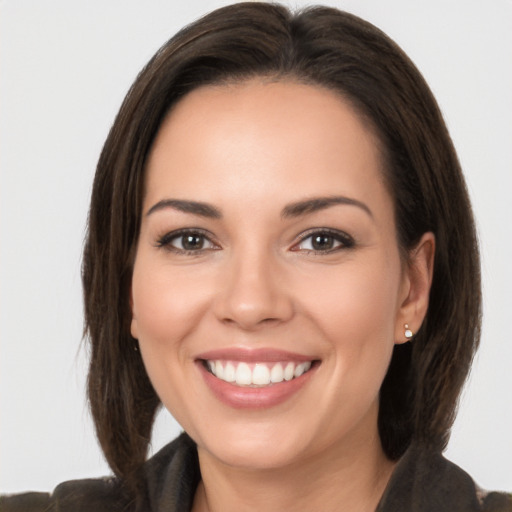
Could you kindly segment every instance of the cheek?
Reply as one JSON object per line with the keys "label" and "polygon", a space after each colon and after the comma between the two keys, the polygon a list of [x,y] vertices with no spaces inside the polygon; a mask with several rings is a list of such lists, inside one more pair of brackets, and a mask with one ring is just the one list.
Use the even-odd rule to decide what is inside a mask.
{"label": "cheek", "polygon": [[162,344],[168,347],[185,337],[190,330],[195,326],[203,313],[209,298],[206,289],[195,279],[189,275],[181,276],[176,272],[170,272],[164,268],[148,269],[142,260],[138,266],[137,262],[134,269],[132,284],[132,309],[133,313],[132,326],[132,334],[139,339],[140,343]]}
{"label": "cheek", "polygon": [[142,358],[148,375],[159,398],[182,426],[187,425],[187,400],[193,395],[186,385],[189,380],[191,353],[193,345],[188,342],[203,315],[209,298],[204,286],[200,285],[197,278],[183,272],[170,272],[168,267],[148,265],[142,257],[136,261],[132,281],[132,335],[138,339]]}
{"label": "cheek", "polygon": [[326,391],[324,398],[326,402],[351,404],[352,413],[343,408],[343,414],[353,414],[357,417],[357,411],[376,399],[388,367],[394,345],[395,322],[397,311],[400,266],[386,262],[373,261],[373,265],[348,265],[338,272],[329,271],[329,276],[309,282],[308,303],[303,305],[304,311],[308,311],[310,319],[321,331],[327,357],[325,364],[337,385]]}
{"label": "cheek", "polygon": [[302,285],[302,290],[297,293],[302,299],[303,308],[322,329],[327,339],[334,340],[342,340],[346,344],[361,347],[368,343],[393,342],[395,320],[397,312],[397,301],[399,274],[396,265],[381,264],[367,265],[354,265],[333,272],[330,268],[323,275],[317,275],[315,279],[305,281]]}

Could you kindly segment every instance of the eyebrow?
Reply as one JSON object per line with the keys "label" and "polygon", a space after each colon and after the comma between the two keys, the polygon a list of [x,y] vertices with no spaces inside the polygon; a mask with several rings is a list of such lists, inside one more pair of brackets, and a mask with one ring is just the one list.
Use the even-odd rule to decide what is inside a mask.
{"label": "eyebrow", "polygon": [[165,199],[158,202],[149,209],[146,216],[148,216],[155,212],[168,208],[171,208],[185,213],[189,213],[203,217],[214,219],[220,219],[222,215],[219,209],[207,203],[187,200],[169,199]]}
{"label": "eyebrow", "polygon": [[[313,198],[292,203],[286,206],[281,213],[281,218],[293,218],[309,214],[337,205],[346,205],[355,206],[360,208],[373,218],[373,215],[369,207],[361,201],[343,196],[330,196],[326,197]],[[150,208],[146,214],[148,216],[158,211],[169,208],[207,218],[216,219],[221,219],[222,215],[221,211],[213,205],[207,203],[188,200],[169,199],[165,199],[158,202]]]}
{"label": "eyebrow", "polygon": [[347,205],[359,207],[364,211],[373,219],[373,214],[369,207],[364,203],[355,199],[343,196],[329,196],[327,197],[313,198],[296,202],[286,206],[282,211],[281,216],[284,218],[297,217],[309,214],[337,205]]}

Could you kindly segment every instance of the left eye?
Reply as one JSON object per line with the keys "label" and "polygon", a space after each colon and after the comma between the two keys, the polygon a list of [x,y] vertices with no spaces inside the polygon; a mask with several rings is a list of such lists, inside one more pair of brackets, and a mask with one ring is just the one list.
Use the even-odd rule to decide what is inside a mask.
{"label": "left eye", "polygon": [[339,232],[334,233],[329,231],[318,231],[303,237],[301,241],[291,249],[295,251],[301,250],[315,252],[331,252],[343,248],[348,248],[354,245],[353,239],[347,234]]}
{"label": "left eye", "polygon": [[163,247],[175,252],[182,253],[198,252],[204,250],[216,249],[215,244],[203,233],[191,231],[183,231],[178,233],[174,232],[163,236],[158,242],[158,247]]}

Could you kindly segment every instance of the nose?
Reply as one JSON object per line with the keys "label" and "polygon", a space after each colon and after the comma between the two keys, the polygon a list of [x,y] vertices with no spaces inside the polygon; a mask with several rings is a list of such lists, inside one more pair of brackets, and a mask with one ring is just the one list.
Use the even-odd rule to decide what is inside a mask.
{"label": "nose", "polygon": [[260,250],[252,250],[232,256],[223,273],[219,285],[214,308],[217,318],[224,323],[235,325],[244,330],[250,331],[260,329],[263,325],[278,324],[288,321],[293,315],[294,311],[292,298],[285,284],[284,271],[274,257]]}

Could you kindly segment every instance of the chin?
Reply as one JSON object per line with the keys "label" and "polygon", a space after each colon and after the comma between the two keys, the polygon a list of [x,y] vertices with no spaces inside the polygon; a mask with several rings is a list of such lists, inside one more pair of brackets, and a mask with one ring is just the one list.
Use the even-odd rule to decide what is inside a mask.
{"label": "chin", "polygon": [[233,444],[229,442],[229,446],[213,446],[210,450],[207,446],[202,448],[222,463],[231,467],[247,470],[267,470],[283,468],[291,464],[300,457],[300,453],[297,453],[297,447],[279,447],[274,443],[263,443],[259,442],[251,443],[243,440],[239,443]]}
{"label": "chin", "polygon": [[233,424],[226,428],[225,426],[210,430],[203,435],[191,436],[196,440],[199,449],[225,464],[232,467],[249,470],[276,469],[290,465],[304,457],[311,447],[311,443],[306,440],[316,438],[303,429],[299,429],[281,425],[267,425],[263,422],[256,422],[251,425],[239,425]]}

